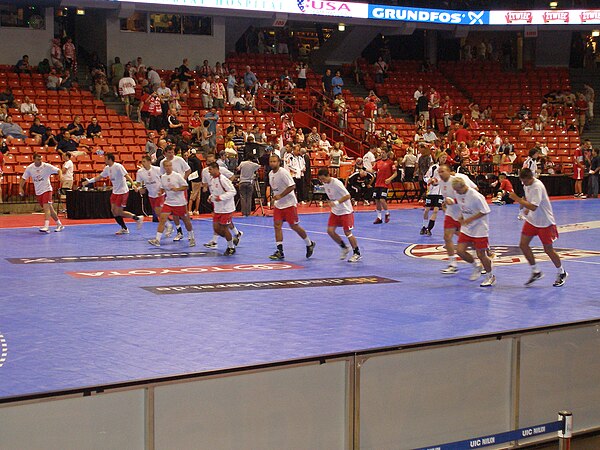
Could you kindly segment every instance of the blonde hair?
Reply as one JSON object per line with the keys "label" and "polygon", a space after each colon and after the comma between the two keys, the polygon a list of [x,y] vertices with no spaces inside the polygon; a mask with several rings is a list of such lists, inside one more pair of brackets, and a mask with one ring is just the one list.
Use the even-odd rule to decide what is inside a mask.
{"label": "blonde hair", "polygon": [[454,189],[466,186],[464,180],[459,177],[452,177],[451,180],[451,184],[453,188]]}

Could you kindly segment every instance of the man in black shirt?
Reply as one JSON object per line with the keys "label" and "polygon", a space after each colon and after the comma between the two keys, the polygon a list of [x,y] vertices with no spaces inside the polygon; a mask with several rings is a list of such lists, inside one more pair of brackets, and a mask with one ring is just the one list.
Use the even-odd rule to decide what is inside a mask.
{"label": "man in black shirt", "polygon": [[332,76],[331,71],[330,69],[326,69],[326,71],[322,78],[322,86],[323,92],[326,96],[330,97],[331,96],[332,86]]}
{"label": "man in black shirt", "polygon": [[238,150],[238,156],[240,160],[246,160],[251,156],[251,160],[255,160],[259,158],[261,154],[261,145],[255,142],[254,135],[250,134],[242,152],[244,154],[239,154]]}
{"label": "man in black shirt", "polygon": [[88,145],[80,144],[73,139],[69,131],[65,131],[63,135],[63,139],[58,143],[57,148],[57,152],[62,155],[69,151],[72,155],[76,155],[84,153],[84,152],[78,150],[79,146],[80,146],[86,149],[89,149]]}
{"label": "man in black shirt", "polygon": [[44,143],[43,142],[44,135],[46,134],[46,127],[42,125],[39,117],[36,117],[33,122],[32,126],[30,128],[29,133],[30,137],[36,139],[36,141],[40,144]]}
{"label": "man in black shirt", "polygon": [[202,182],[201,173],[203,168],[202,161],[197,157],[196,150],[192,148],[190,151],[189,156],[187,161],[190,168],[190,178],[190,185],[191,191],[188,204],[188,211],[192,214],[198,214],[201,197],[201,192]]}
{"label": "man in black shirt", "polygon": [[418,98],[417,103],[417,115],[418,113],[417,120],[421,113],[424,117],[426,125],[429,124],[429,104],[427,95],[423,95]]}
{"label": "man in black shirt", "polygon": [[364,201],[365,205],[369,205],[369,199],[372,198],[372,184],[374,180],[374,175],[368,172],[363,168],[354,172],[347,180],[347,186],[355,205],[356,205],[358,201]]}
{"label": "man in black shirt", "polygon": [[188,66],[188,60],[187,58],[183,60],[183,64],[178,68],[177,73],[179,81],[179,91],[181,96],[184,101],[190,92],[189,85],[189,81],[193,75]]}

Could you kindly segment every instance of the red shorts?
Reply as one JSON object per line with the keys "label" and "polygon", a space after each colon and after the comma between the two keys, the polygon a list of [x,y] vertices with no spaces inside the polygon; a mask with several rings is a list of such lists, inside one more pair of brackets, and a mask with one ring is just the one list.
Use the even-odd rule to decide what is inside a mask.
{"label": "red shorts", "polygon": [[213,213],[213,223],[217,223],[221,225],[229,225],[232,221],[232,214],[234,213]]}
{"label": "red shorts", "polygon": [[296,206],[292,206],[285,209],[274,208],[273,218],[275,222],[286,222],[291,225],[295,225],[299,223],[298,215]]}
{"label": "red shorts", "polygon": [[331,212],[328,221],[328,227],[342,227],[344,231],[351,231],[354,226],[354,215],[353,213],[342,215],[336,215]]}
{"label": "red shorts", "polygon": [[574,166],[574,168],[573,179],[578,180],[583,180],[584,176],[584,173],[583,168],[582,168],[578,166]]}
{"label": "red shorts", "polygon": [[127,199],[128,201],[129,192],[128,192],[124,194],[111,194],[110,201],[110,203],[118,206],[124,208],[127,206]]}
{"label": "red shorts", "polygon": [[155,197],[149,197],[149,201],[152,209],[154,210],[158,208],[162,208],[164,204],[165,198],[164,194],[163,196]]}
{"label": "red shorts", "polygon": [[161,214],[170,214],[174,216],[183,217],[187,215],[187,206],[173,206],[166,204],[164,204]]}
{"label": "red shorts", "polygon": [[527,236],[532,237],[538,236],[543,245],[551,245],[558,237],[558,233],[556,225],[552,225],[543,228],[537,227],[533,225],[526,221],[523,226],[522,230],[522,234]]}
{"label": "red shorts", "polygon": [[52,198],[53,191],[47,191],[39,195],[36,196],[39,204],[43,207],[44,204],[51,204],[53,203]]}
{"label": "red shorts", "polygon": [[444,229],[455,229],[460,230],[461,226],[461,224],[457,221],[451,217],[447,215],[445,215],[444,222]]}
{"label": "red shorts", "polygon": [[472,237],[465,234],[461,232],[458,239],[458,243],[472,244],[476,250],[483,250],[489,248],[489,244],[488,237]]}

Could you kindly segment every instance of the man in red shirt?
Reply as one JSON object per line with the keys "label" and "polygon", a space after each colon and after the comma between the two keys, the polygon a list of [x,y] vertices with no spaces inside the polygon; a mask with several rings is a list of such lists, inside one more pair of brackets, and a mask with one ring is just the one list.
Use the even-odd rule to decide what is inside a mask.
{"label": "man in red shirt", "polygon": [[472,141],[471,133],[468,129],[469,127],[468,123],[465,123],[462,128],[457,129],[454,134],[454,137],[457,142],[464,142],[468,143]]}
{"label": "man in red shirt", "polygon": [[194,111],[192,115],[189,120],[188,125],[189,132],[193,135],[198,142],[201,140],[201,126],[204,120],[200,116],[198,111]]}
{"label": "man in red shirt", "polygon": [[587,139],[584,142],[583,146],[577,148],[573,155],[573,179],[575,180],[574,187],[575,192],[574,196],[577,198],[587,198],[582,191],[582,184],[584,176],[585,171],[585,167],[583,153],[586,150],[591,150],[592,148],[591,140]]}
{"label": "man in red shirt", "polygon": [[502,205],[515,203],[509,196],[514,190],[510,180],[508,180],[506,173],[500,173],[499,177],[497,182],[493,184],[494,187],[498,186],[498,191],[496,197],[492,202],[493,203],[500,206]]}
{"label": "man in red shirt", "polygon": [[[397,171],[394,163],[386,151],[382,151],[381,157],[373,166],[373,170],[376,174],[375,188],[374,190],[373,197],[375,201],[377,214],[377,218],[374,222],[374,224],[379,224],[383,223],[382,218],[382,210],[385,211],[385,223],[390,222],[390,214],[388,210],[387,199],[388,188],[391,183],[397,176]],[[393,152],[389,153],[393,156]]]}
{"label": "man in red shirt", "polygon": [[375,112],[377,109],[377,104],[369,97],[365,100],[364,111],[364,122],[365,132],[367,137],[375,132]]}
{"label": "man in red shirt", "polygon": [[575,106],[576,115],[578,128],[579,128],[579,134],[581,135],[585,126],[586,122],[586,114],[588,110],[588,103],[586,100],[584,95],[580,93],[578,96],[574,106]]}

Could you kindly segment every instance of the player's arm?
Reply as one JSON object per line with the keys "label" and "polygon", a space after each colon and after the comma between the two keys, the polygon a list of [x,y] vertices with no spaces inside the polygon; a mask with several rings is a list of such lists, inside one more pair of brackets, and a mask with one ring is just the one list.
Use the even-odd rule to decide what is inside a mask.
{"label": "player's arm", "polygon": [[189,174],[190,176],[191,170],[191,168],[188,168],[184,173],[183,177],[185,181],[186,179],[187,181]]}
{"label": "player's arm", "polygon": [[19,194],[20,196],[24,196],[25,195],[25,191],[24,190],[26,181],[29,177],[29,173],[28,175],[27,172],[20,178],[19,185]]}
{"label": "player's arm", "polygon": [[92,184],[101,179],[105,177],[100,173],[94,177],[83,181],[82,184],[82,185],[86,186],[87,185]]}
{"label": "player's arm", "polygon": [[295,184],[288,186],[281,194],[275,195],[273,196],[273,200],[278,200],[284,197],[294,191],[296,186],[295,187]]}
{"label": "player's arm", "polygon": [[462,225],[467,225],[477,220],[478,220],[486,215],[487,214],[483,212],[479,212],[466,219],[464,217],[459,220],[459,221],[461,224]]}
{"label": "player's arm", "polygon": [[128,173],[127,172],[124,176],[127,182],[128,181],[131,185],[132,186],[134,186],[135,182],[134,181]]}
{"label": "player's arm", "polygon": [[535,211],[538,207],[539,206],[523,198],[519,197],[515,192],[510,192],[509,195],[510,198],[521,206],[521,209],[525,209],[531,211]]}
{"label": "player's arm", "polygon": [[388,178],[385,180],[385,184],[391,184],[392,181],[397,177],[398,173],[396,168],[394,165],[394,171],[392,175]]}
{"label": "player's arm", "polygon": [[217,201],[225,201],[229,199],[234,198],[237,192],[231,181],[227,179],[223,187],[225,192],[215,197],[216,202]]}

